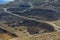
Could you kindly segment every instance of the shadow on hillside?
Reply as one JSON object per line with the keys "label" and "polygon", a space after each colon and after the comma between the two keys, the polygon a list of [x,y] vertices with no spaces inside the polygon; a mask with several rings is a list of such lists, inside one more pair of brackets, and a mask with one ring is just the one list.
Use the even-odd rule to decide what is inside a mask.
{"label": "shadow on hillside", "polygon": [[[11,10],[15,10],[13,9],[9,10],[12,12],[13,13],[23,16],[24,16],[37,19],[42,20],[50,21],[54,21],[58,19],[59,19],[60,14],[55,12],[55,11],[43,9],[31,9],[26,11],[28,12],[21,13],[16,11],[12,11]],[[21,9],[20,8],[20,10],[21,10]]]}

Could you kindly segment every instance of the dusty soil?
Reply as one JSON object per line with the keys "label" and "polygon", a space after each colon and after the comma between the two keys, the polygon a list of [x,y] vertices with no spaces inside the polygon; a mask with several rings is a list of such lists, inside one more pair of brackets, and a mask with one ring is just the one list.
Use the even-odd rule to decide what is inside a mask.
{"label": "dusty soil", "polygon": [[[22,37],[10,39],[13,40],[60,40],[60,31],[56,31],[56,32],[47,33],[43,34],[32,35],[27,37],[22,36]],[[60,26],[60,20],[56,20],[58,21],[53,21],[51,22],[57,25]],[[23,35],[23,34],[22,33],[22,35]]]}
{"label": "dusty soil", "polygon": [[13,40],[60,40],[60,31],[58,32],[51,33],[45,34],[37,35],[29,37],[22,37],[10,39]]}
{"label": "dusty soil", "polygon": [[[5,33],[0,34],[0,40],[60,40],[60,31],[56,31],[56,32],[43,33],[43,34],[35,34],[35,35],[32,35],[27,32],[26,29],[24,30],[24,28],[26,28],[27,27],[21,26],[22,28],[21,28],[17,26],[17,27],[15,27],[15,30],[19,30],[20,32],[17,32],[17,34],[21,35],[19,37],[16,37],[16,38],[11,37],[11,36]],[[59,21],[58,20],[57,21],[52,21],[52,23],[53,23],[57,25],[58,24],[59,25]],[[23,29],[23,30],[20,30],[20,29]],[[9,26],[8,26],[9,27]],[[23,30],[24,30],[24,31]]]}
{"label": "dusty soil", "polygon": [[11,39],[13,38],[9,35],[5,33],[1,33],[3,34],[0,34],[0,40],[6,40]]}

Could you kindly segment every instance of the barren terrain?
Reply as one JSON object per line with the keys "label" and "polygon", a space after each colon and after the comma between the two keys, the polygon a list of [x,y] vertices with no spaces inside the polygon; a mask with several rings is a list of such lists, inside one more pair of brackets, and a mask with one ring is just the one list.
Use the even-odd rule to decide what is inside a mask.
{"label": "barren terrain", "polygon": [[[44,2],[40,2],[30,3],[30,1],[27,5],[27,3],[21,3],[21,5],[19,1],[18,4],[17,2],[12,3],[14,2],[11,2],[12,4],[9,3],[10,5],[7,4],[3,5],[5,7],[0,8],[0,40],[60,40],[60,11],[59,13],[60,10],[59,9],[60,5],[59,7],[60,4],[58,3],[54,3]],[[16,3],[15,5],[14,3],[15,3]]]}

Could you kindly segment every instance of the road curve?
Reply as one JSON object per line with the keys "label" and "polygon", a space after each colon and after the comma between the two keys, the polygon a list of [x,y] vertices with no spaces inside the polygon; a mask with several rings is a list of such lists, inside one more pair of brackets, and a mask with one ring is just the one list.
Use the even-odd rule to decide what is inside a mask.
{"label": "road curve", "polygon": [[60,27],[52,23],[47,21],[43,21],[31,18],[30,18],[23,16],[18,15],[11,12],[6,9],[8,8],[3,8],[3,10],[9,14],[22,18],[28,20],[36,21],[41,23],[45,23],[54,27],[55,29],[55,30],[59,31]]}

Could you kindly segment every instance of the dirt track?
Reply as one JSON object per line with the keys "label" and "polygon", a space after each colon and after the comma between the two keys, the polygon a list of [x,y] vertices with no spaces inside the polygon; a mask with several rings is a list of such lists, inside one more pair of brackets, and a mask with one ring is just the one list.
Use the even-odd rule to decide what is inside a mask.
{"label": "dirt track", "polygon": [[35,19],[22,16],[15,14],[7,10],[7,8],[3,8],[5,12],[6,12],[12,15],[19,17],[24,19],[29,20],[40,22],[41,22],[51,25],[58,31],[59,31],[60,27],[54,24],[47,21],[43,21]]}
{"label": "dirt track", "polygon": [[[16,30],[14,28],[9,27],[3,24],[0,24],[3,27],[0,27],[0,28],[4,29],[10,32],[16,34],[17,36],[19,36],[18,38],[15,38],[10,40],[17,40],[18,39],[18,40],[23,40],[24,39],[24,40],[47,40],[48,38],[45,37],[49,37],[49,40],[52,40],[50,39],[51,35],[53,40],[54,39],[54,36],[58,35],[58,36],[60,36],[59,34],[59,29],[60,29],[60,27],[50,22],[47,21],[40,21],[41,20],[33,19],[33,18],[28,18],[28,17],[21,16],[10,12],[10,11],[7,11],[7,9],[6,8],[3,8],[5,12],[6,12],[12,15],[22,18],[27,20],[36,21],[36,22],[45,23],[45,24],[51,25],[53,28],[55,28],[55,30],[57,30],[57,34],[56,33],[46,33],[46,34],[40,35],[41,34],[37,35],[36,36],[34,35],[34,36],[28,36],[27,38],[24,34],[24,37],[22,37],[24,33],[21,33],[20,31]],[[42,39],[42,38],[44,38],[44,39]],[[41,37],[44,36],[44,37]],[[22,36],[21,35],[22,35]],[[40,38],[41,38],[41,39]],[[46,39],[45,38],[46,38]]]}

